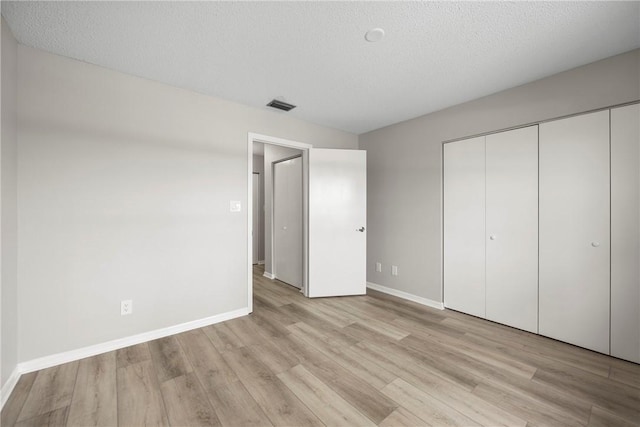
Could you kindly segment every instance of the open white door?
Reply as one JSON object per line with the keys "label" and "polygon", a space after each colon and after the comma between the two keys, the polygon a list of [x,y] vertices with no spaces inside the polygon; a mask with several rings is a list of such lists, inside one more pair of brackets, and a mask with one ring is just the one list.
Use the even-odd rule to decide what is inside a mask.
{"label": "open white door", "polygon": [[309,149],[309,182],[309,244],[308,297],[319,297],[355,295],[366,295],[366,152],[355,150],[327,149]]}

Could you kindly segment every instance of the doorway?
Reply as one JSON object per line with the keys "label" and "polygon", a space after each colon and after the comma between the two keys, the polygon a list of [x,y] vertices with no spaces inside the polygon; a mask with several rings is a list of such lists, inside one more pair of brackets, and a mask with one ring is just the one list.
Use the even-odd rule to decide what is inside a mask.
{"label": "doorway", "polygon": [[[249,213],[248,220],[248,227],[252,234],[254,229],[253,200],[253,172],[261,168],[253,162],[269,163],[263,160],[265,154],[264,149],[258,149],[254,154],[254,144],[272,148],[281,153],[278,160],[289,159],[296,156],[301,164],[302,188],[308,188],[308,151],[313,145],[258,134],[248,133],[249,196],[247,201]],[[273,259],[271,255],[275,251],[273,237],[274,233],[272,217],[272,207],[268,201],[271,196],[273,185],[272,165],[270,163],[267,168],[262,167],[263,207],[262,214],[264,218],[261,222],[264,238],[261,244],[263,248],[263,258],[265,267],[264,276],[271,279],[277,278],[273,272],[278,270],[273,266]],[[301,282],[299,286],[302,293],[307,297],[308,265],[308,195],[303,190],[302,203],[302,251],[300,255],[301,263]],[[249,312],[253,311],[253,263],[248,261],[248,304]],[[249,234],[248,260],[253,260],[253,248],[254,242],[253,235]]]}
{"label": "doorway", "polygon": [[[253,312],[253,266],[251,260],[253,249],[252,186],[253,148],[254,142],[281,149],[294,149],[301,155],[302,163],[303,208],[302,281],[301,291],[305,297],[328,297],[366,294],[366,150],[314,148],[308,144],[250,133],[248,137],[248,183],[247,202],[248,208],[247,223],[248,237],[247,254],[248,310]],[[265,271],[273,263],[266,251],[273,253],[273,238],[270,245],[265,242]],[[265,220],[265,239],[269,233],[273,237],[272,222]],[[265,272],[264,276],[274,279],[273,274]],[[266,205],[265,217],[271,213]],[[269,191],[270,185],[265,185],[265,193]],[[268,167],[265,171],[265,179],[268,172]]]}

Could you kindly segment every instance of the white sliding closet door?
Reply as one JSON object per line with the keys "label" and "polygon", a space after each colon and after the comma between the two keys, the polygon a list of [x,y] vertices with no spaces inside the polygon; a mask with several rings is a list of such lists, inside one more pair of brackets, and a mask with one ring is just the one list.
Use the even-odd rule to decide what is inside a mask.
{"label": "white sliding closet door", "polygon": [[611,355],[628,360],[640,363],[640,104],[611,109],[611,112],[611,243]]}
{"label": "white sliding closet door", "polygon": [[485,136],[446,144],[443,148],[444,152],[444,302],[446,307],[481,317],[485,317]]}
{"label": "white sliding closet door", "polygon": [[604,353],[609,353],[610,259],[610,224],[609,111],[603,111],[540,124],[539,155],[540,190],[539,199],[540,230],[539,309],[539,332],[544,335]]}
{"label": "white sliding closet door", "polygon": [[504,324],[532,332],[537,333],[538,323],[538,125],[494,134],[486,136],[486,318]]}

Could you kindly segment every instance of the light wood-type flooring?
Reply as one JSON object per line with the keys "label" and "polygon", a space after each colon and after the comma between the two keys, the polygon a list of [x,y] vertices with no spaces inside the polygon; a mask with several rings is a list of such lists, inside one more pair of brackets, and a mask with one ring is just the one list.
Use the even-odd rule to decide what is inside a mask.
{"label": "light wood-type flooring", "polygon": [[23,375],[2,412],[2,426],[132,426],[155,425],[191,426],[212,425],[241,426],[341,426],[443,426],[456,425],[624,426],[640,424],[640,366],[452,311],[439,311],[375,292],[364,296],[308,300],[293,287],[263,278],[261,268],[254,269],[254,311],[252,315],[32,373]]}

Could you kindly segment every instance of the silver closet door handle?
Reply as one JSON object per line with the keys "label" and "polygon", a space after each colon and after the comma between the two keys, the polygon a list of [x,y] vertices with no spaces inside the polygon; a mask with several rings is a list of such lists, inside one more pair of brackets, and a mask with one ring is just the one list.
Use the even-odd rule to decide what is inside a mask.
{"label": "silver closet door handle", "polygon": [[490,235],[489,239],[492,240],[492,241],[497,239],[497,236],[495,235]]}
{"label": "silver closet door handle", "polygon": [[600,243],[596,241],[595,241],[591,243],[591,246],[594,247],[599,247],[600,245]]}
{"label": "silver closet door handle", "polygon": [[365,231],[365,227],[360,227],[362,228],[356,229],[356,231],[363,232]]}

